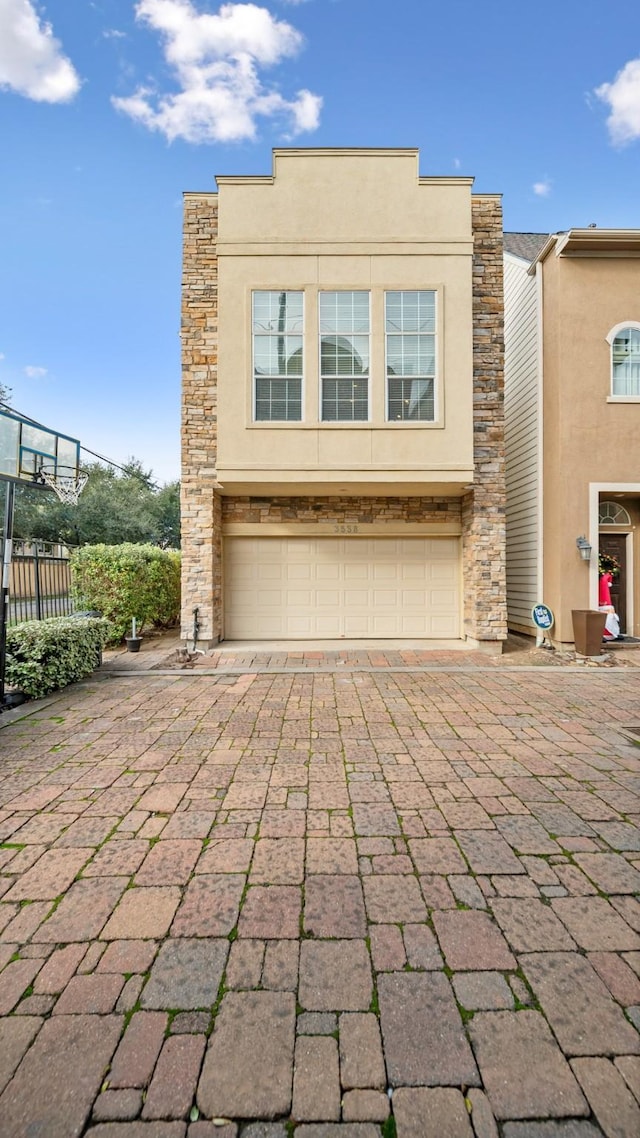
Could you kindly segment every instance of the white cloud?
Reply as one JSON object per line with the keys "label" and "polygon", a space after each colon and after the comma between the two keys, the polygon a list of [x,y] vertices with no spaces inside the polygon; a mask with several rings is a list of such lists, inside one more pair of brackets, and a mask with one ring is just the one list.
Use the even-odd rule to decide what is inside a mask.
{"label": "white cloud", "polygon": [[41,20],[31,0],[0,0],[0,88],[8,88],[33,100],[53,103],[70,101],[80,88],[80,79],[71,62],[63,53],[61,44],[54,38],[51,25]]}
{"label": "white cloud", "polygon": [[28,365],[24,369],[24,374],[29,378],[42,378],[47,375],[48,369],[40,366]]}
{"label": "white cloud", "polygon": [[533,183],[533,193],[541,197],[548,197],[551,191],[551,182],[547,179]]}
{"label": "white cloud", "polygon": [[102,32],[103,38],[110,39],[117,39],[126,38],[126,33],[122,31],[115,29],[107,29]]}
{"label": "white cloud", "polygon": [[595,95],[609,106],[610,112],[607,123],[611,141],[616,145],[624,145],[640,138],[640,57],[626,63],[616,76],[612,83],[604,83],[595,90]]}
{"label": "white cloud", "polygon": [[258,116],[285,120],[291,136],[318,128],[322,98],[305,89],[298,91],[294,99],[288,101],[276,90],[266,86],[258,74],[259,69],[276,65],[302,50],[303,37],[292,25],[274,18],[268,10],[251,3],[228,3],[221,6],[217,14],[199,14],[190,0],[137,0],[136,18],[158,32],[163,42],[165,59],[173,70],[180,88],[177,93],[160,93],[147,83],[129,97],[112,97],[112,105],[149,129],[160,131],[171,141],[178,138],[194,143],[236,140],[255,137]]}

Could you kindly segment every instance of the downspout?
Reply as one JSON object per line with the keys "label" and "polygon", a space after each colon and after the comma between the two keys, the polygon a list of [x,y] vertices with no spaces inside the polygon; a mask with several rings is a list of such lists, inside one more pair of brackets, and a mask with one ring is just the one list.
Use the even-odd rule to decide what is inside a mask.
{"label": "downspout", "polygon": [[[536,265],[536,343],[537,365],[537,404],[536,413],[537,435],[537,485],[536,489],[537,505],[536,513],[537,519],[536,544],[537,548],[536,583],[536,594],[544,602],[544,424],[544,392],[543,285],[543,264],[540,259]],[[546,638],[544,632],[539,629],[536,639],[536,646],[541,648]]]}

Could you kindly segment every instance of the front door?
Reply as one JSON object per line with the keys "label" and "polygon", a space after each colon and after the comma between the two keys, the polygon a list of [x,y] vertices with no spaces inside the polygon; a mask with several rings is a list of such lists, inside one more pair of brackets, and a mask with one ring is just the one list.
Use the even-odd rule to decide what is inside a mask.
{"label": "front door", "polygon": [[613,533],[609,534],[601,532],[599,536],[599,553],[615,557],[620,567],[619,572],[614,575],[614,580],[611,589],[611,600],[620,621],[620,629],[623,634],[627,632],[627,613],[626,609],[627,587],[626,542],[626,535]]}

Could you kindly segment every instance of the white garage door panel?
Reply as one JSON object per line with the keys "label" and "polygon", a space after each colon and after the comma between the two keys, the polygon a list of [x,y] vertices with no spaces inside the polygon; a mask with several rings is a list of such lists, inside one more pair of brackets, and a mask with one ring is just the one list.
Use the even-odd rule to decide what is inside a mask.
{"label": "white garage door panel", "polygon": [[396,637],[455,638],[460,637],[459,542],[449,538],[366,538],[248,538],[234,537],[225,539],[225,636],[230,639],[392,638]]}

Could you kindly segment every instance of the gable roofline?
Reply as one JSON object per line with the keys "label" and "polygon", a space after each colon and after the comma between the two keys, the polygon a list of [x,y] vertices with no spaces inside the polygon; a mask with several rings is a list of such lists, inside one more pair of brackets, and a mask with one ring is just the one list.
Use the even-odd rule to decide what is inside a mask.
{"label": "gable roofline", "polygon": [[609,256],[623,255],[640,256],[640,229],[622,229],[589,227],[572,229],[551,234],[543,247],[530,265],[528,272],[533,275],[538,264],[543,262],[554,249],[556,256],[585,257],[602,255]]}
{"label": "gable roofline", "polygon": [[505,253],[528,265],[538,255],[548,238],[548,233],[505,231],[503,241]]}

